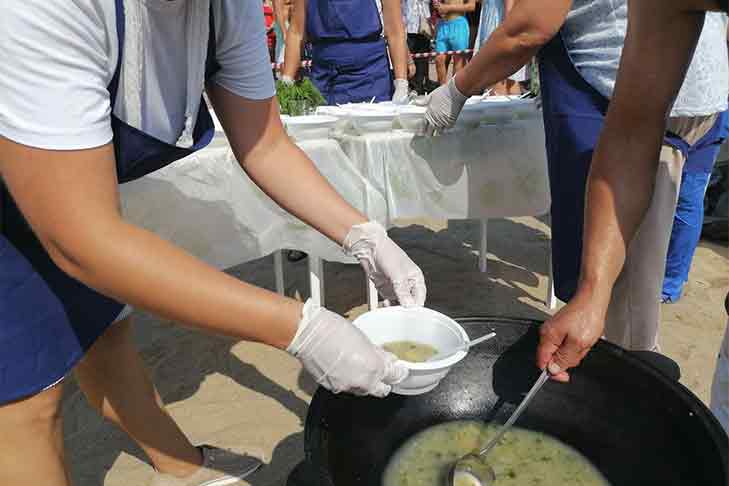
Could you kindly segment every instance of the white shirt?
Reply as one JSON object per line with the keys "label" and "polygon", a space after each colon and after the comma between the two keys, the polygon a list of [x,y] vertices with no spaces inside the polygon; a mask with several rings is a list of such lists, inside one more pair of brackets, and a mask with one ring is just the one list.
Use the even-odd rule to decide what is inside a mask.
{"label": "white shirt", "polygon": [[[112,109],[107,88],[115,72],[119,53],[114,0],[0,0],[0,135],[21,144],[46,149],[71,150],[97,147],[112,141],[110,119]],[[175,143],[183,129],[186,109],[188,67],[186,19],[190,0],[126,0],[138,2],[144,11],[141,28],[144,41],[144,66],[141,84],[142,114],[139,129],[169,143]],[[271,98],[275,93],[266,40],[264,19],[260,0],[212,0],[215,23],[217,60],[221,68],[212,80],[238,96],[256,100]],[[122,80],[113,113],[125,122],[127,109]],[[206,38],[199,40],[207,46]]]}
{"label": "white shirt", "polygon": [[[570,56],[575,66],[585,80],[605,97],[611,98],[627,29],[627,0],[575,0],[561,32]],[[726,110],[729,91],[729,67],[726,42],[727,26],[726,13],[707,13],[705,24],[693,59],[670,116],[707,116]]]}
{"label": "white shirt", "polygon": [[401,0],[401,9],[406,32],[406,34],[419,34],[422,18],[427,20],[431,17],[430,4],[430,0]]}

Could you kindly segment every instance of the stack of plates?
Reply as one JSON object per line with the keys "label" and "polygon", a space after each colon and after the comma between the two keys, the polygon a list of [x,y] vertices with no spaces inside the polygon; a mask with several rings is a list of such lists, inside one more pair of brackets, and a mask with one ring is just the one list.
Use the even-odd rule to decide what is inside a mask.
{"label": "stack of plates", "polygon": [[332,129],[334,128],[339,120],[338,117],[322,115],[307,115],[305,116],[289,117],[284,120],[285,126],[288,133],[294,140],[299,141],[328,138]]}
{"label": "stack of plates", "polygon": [[384,132],[391,131],[393,127],[393,123],[398,113],[393,106],[382,103],[375,104],[363,103],[361,104],[353,104],[343,105],[342,108],[346,111],[350,124],[354,131],[360,134],[378,132]]}

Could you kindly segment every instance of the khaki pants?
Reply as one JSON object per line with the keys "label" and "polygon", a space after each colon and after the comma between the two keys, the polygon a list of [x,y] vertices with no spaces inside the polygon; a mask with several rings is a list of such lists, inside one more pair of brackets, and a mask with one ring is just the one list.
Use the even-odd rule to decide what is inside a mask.
{"label": "khaki pants", "polygon": [[[665,271],[667,253],[685,158],[678,149],[664,144],[661,150],[652,200],[648,211],[628,249],[624,267],[615,284],[606,319],[605,338],[609,341],[630,350],[658,350],[657,338],[660,319],[660,299]],[[718,115],[701,117],[690,117],[670,118],[667,129],[684,139],[689,145],[693,145],[705,135],[714,125]]]}

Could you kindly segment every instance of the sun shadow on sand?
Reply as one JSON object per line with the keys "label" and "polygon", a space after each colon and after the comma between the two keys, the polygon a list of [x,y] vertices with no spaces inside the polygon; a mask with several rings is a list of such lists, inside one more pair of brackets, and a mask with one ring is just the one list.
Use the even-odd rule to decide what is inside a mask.
{"label": "sun shadow on sand", "polygon": [[[165,403],[185,407],[186,415],[200,414],[200,421],[205,420],[209,409],[197,403],[196,398],[204,387],[207,398],[213,392],[219,409],[226,409],[221,403],[236,396],[235,384],[260,396],[260,406],[270,406],[272,400],[287,414],[293,414],[297,420],[274,446],[268,466],[249,480],[253,486],[283,485],[289,473],[304,456],[302,426],[306,418],[308,399],[315,391],[315,384],[289,357],[261,346],[238,348],[236,341],[165,324],[150,316],[142,315],[135,324],[139,345]],[[455,317],[474,315],[493,315],[546,320],[548,314],[543,304],[548,245],[548,235],[544,225],[532,219],[528,224],[521,220],[494,220],[489,223],[488,273],[481,273],[478,268],[479,227],[474,221],[452,221],[445,230],[436,231],[417,225],[391,229],[390,234],[424,270],[428,284],[428,306]],[[126,454],[146,463],[145,455],[126,435],[101,419],[86,404],[73,381],[69,380],[64,412],[67,425],[66,440],[76,486],[102,486],[107,475],[115,475],[120,455]],[[353,309],[361,312],[365,299],[365,281],[358,266],[328,263],[326,267],[326,305],[335,312],[351,315]],[[230,273],[250,283],[272,289],[274,285],[271,257],[230,269]],[[243,437],[256,420],[259,403],[257,398],[248,408],[241,405],[228,415],[223,415],[220,427],[243,428],[238,436]],[[308,293],[308,270],[305,262],[286,263],[286,294],[306,297]],[[213,376],[224,376],[233,386],[218,386],[212,391],[206,387]],[[272,360],[291,360],[291,366],[269,367]],[[114,484],[132,484],[114,477]],[[148,478],[150,473],[142,471],[138,474]],[[251,434],[261,438],[260,430]]]}

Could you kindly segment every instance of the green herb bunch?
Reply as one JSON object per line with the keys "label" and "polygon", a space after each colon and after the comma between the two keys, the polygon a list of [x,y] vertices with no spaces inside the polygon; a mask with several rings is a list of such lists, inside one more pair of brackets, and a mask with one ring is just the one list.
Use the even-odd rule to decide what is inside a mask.
{"label": "green herb bunch", "polygon": [[326,100],[308,78],[302,79],[302,81],[289,85],[277,80],[276,87],[277,95],[282,114],[293,116],[300,116],[317,107],[326,104]]}

